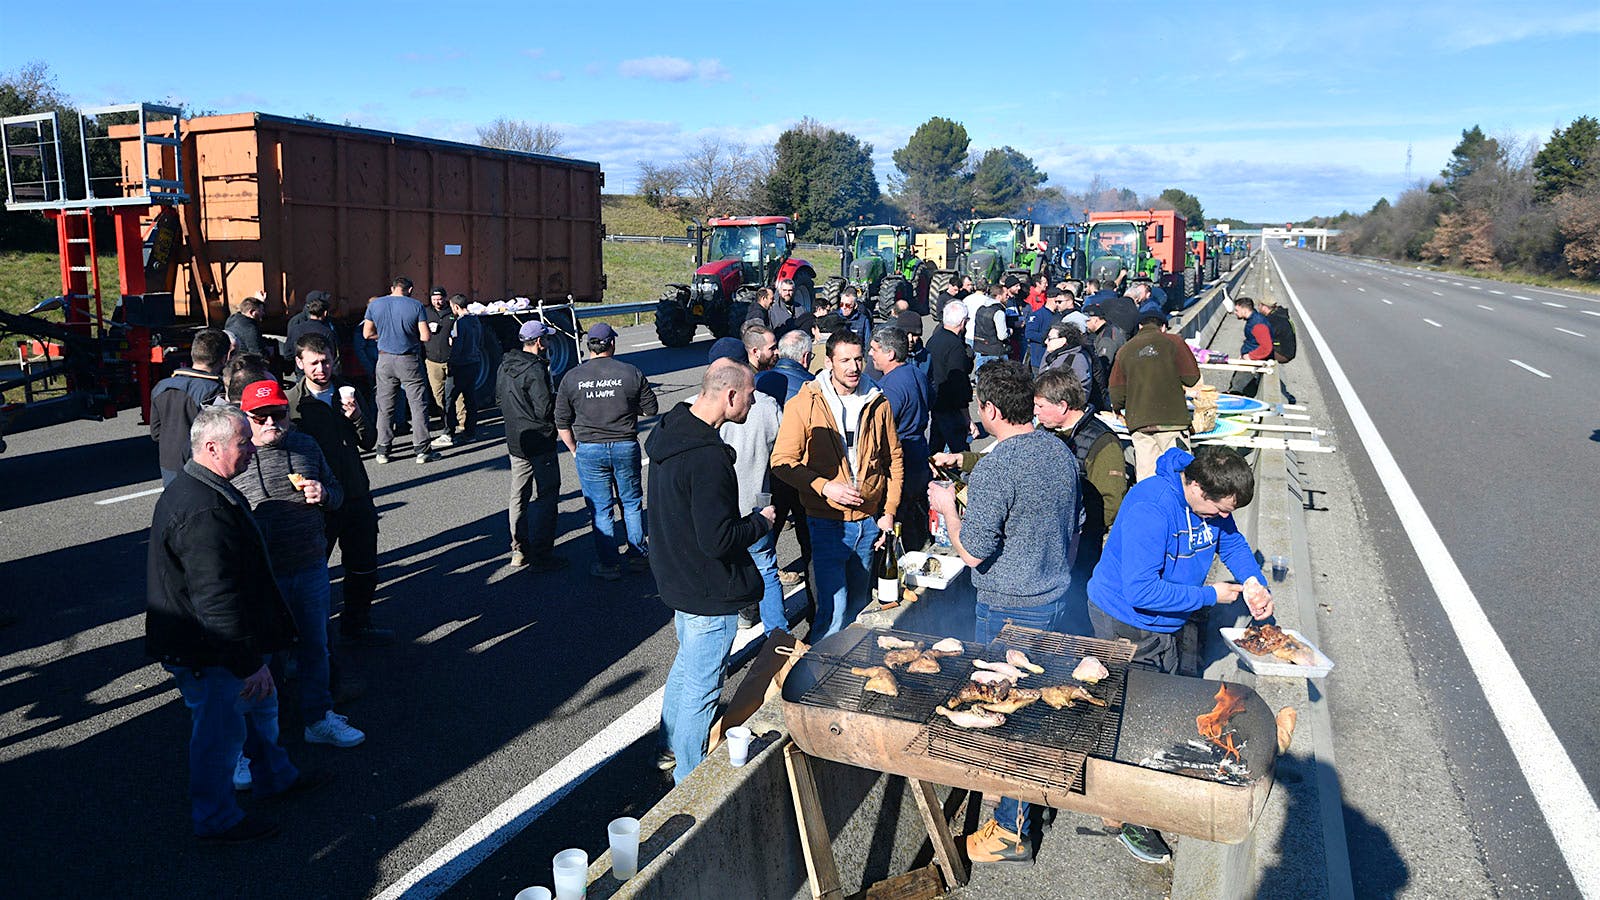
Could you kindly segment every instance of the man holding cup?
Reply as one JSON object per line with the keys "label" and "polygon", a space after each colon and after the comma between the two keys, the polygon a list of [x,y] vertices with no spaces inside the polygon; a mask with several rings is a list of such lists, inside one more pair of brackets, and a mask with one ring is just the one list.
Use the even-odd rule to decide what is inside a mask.
{"label": "man holding cup", "polygon": [[674,781],[681,783],[703,759],[726,672],[726,659],[736,634],[738,610],[762,596],[762,580],[748,548],[772,528],[776,513],[770,505],[751,513],[741,503],[733,450],[724,443],[717,431],[726,423],[745,422],[754,402],[754,371],[740,360],[718,359],[707,368],[694,403],[679,403],[664,416],[644,444],[652,466],[647,511],[651,533],[657,536],[649,558],[662,600],[673,610],[679,649],[666,682],[662,710],[662,729],[675,757]]}

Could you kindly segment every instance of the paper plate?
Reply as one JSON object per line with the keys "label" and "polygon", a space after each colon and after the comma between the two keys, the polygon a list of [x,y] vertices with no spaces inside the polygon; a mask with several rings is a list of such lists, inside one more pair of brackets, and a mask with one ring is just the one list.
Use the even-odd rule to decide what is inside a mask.
{"label": "paper plate", "polygon": [[1219,394],[1217,403],[1218,415],[1229,415],[1260,412],[1268,409],[1270,405],[1257,399],[1231,394]]}

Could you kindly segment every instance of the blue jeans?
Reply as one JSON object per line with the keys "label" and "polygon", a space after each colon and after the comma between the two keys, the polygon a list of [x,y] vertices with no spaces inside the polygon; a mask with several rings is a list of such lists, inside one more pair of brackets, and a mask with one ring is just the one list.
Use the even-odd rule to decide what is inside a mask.
{"label": "blue jeans", "polygon": [[189,788],[195,833],[200,836],[218,834],[237,824],[245,816],[236,799],[232,783],[233,769],[242,751],[250,759],[253,784],[259,796],[269,796],[290,787],[299,774],[278,742],[278,707],[276,694],[253,700],[242,699],[243,682],[223,667],[181,668],[163,664],[172,675],[192,718],[189,746]]}
{"label": "blue jeans", "polygon": [[[1035,607],[1014,607],[992,606],[980,599],[976,602],[975,642],[987,643],[995,638],[1008,620],[1019,626],[1051,631],[1064,606],[1066,597],[1062,596],[1046,604]],[[1003,796],[994,810],[993,818],[1002,827],[1017,834],[1025,840],[1029,833],[1031,804]]]}
{"label": "blue jeans", "polygon": [[726,661],[737,631],[737,615],[699,616],[678,611],[673,617],[679,648],[665,684],[662,705],[662,729],[676,758],[674,783],[682,783],[705,757],[711,724],[714,720],[726,673]]}
{"label": "blue jeans", "polygon": [[613,510],[617,501],[621,504],[630,556],[642,556],[645,552],[643,497],[641,485],[641,448],[636,440],[604,443],[579,443],[574,458],[581,489],[592,517],[598,562],[602,567],[613,568],[618,565],[617,540]]}
{"label": "blue jeans", "polygon": [[765,633],[778,629],[787,629],[789,625],[784,608],[784,598],[776,560],[776,529],[770,529],[748,549],[756,566],[762,577],[764,588],[762,597],[759,604],[761,620]]}
{"label": "blue jeans", "polygon": [[1006,358],[1003,356],[992,356],[975,353],[974,358],[973,376],[975,378],[983,366],[988,362]]}
{"label": "blue jeans", "polygon": [[292,651],[297,663],[297,682],[301,710],[306,726],[321,721],[332,706],[328,642],[328,630],[330,595],[328,572],[324,563],[276,579],[280,591],[290,610],[299,634],[299,639]]}
{"label": "blue jeans", "polygon": [[816,597],[816,612],[810,644],[841,630],[869,601],[872,588],[872,547],[880,532],[874,518],[851,522],[807,516],[812,539]]}

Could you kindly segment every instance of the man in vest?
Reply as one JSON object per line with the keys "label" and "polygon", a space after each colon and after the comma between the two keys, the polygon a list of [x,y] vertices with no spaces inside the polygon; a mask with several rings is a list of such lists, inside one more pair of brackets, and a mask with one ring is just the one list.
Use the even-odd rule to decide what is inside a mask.
{"label": "man in vest", "polygon": [[1059,368],[1040,373],[1034,380],[1034,413],[1040,424],[1066,442],[1080,464],[1082,506],[1074,568],[1087,573],[1098,560],[1102,544],[1113,523],[1129,485],[1123,447],[1119,438],[1109,427],[1088,412],[1087,400],[1079,380],[1069,368]]}
{"label": "man in vest", "polygon": [[[1244,337],[1241,345],[1240,358],[1249,360],[1262,361],[1273,358],[1273,337],[1270,323],[1265,315],[1258,311],[1252,298],[1240,297],[1234,300],[1233,315],[1244,322]],[[1260,372],[1241,371],[1234,374],[1229,392],[1254,398],[1259,388]]]}
{"label": "man in vest", "polygon": [[1004,300],[1007,289],[1000,286],[992,286],[977,296],[985,298],[971,309],[969,340],[974,352],[974,373],[978,372],[989,361],[1008,357],[1010,332]]}

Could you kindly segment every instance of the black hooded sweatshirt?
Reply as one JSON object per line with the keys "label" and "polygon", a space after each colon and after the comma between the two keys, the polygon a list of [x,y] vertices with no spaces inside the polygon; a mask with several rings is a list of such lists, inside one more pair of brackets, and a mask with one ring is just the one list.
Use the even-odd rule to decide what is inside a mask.
{"label": "black hooded sweatshirt", "polygon": [[685,402],[670,410],[646,439],[644,448],[651,462],[647,507],[651,549],[650,562],[663,602],[672,609],[695,615],[713,616],[732,615],[761,596],[764,583],[747,549],[770,527],[761,515],[739,509],[733,450],[721,441],[718,432],[693,414]]}

